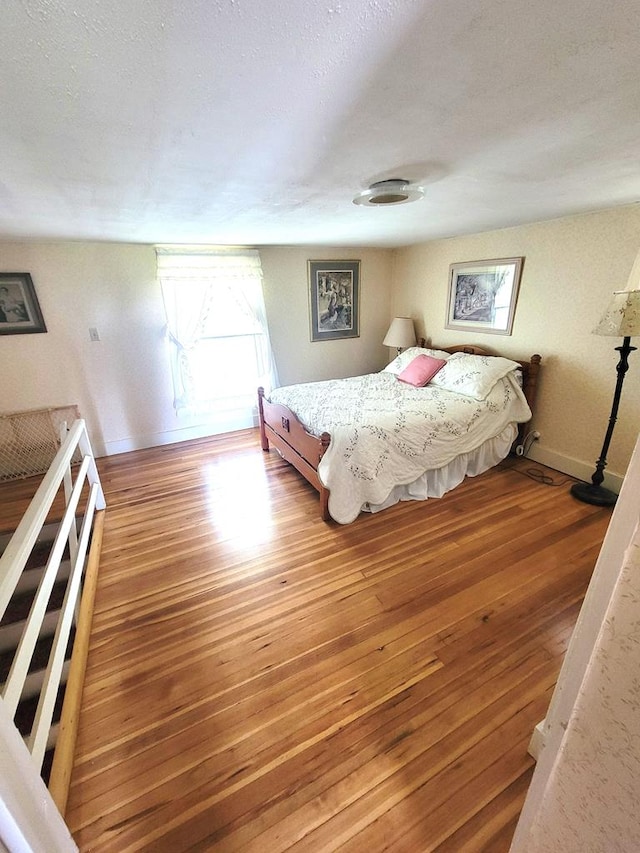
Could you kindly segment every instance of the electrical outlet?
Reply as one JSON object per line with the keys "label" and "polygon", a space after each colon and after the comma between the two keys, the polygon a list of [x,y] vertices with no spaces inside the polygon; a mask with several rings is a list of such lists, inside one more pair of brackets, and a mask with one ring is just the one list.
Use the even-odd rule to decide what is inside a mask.
{"label": "electrical outlet", "polygon": [[94,342],[98,342],[100,341],[100,337],[99,332],[97,327],[90,327],[89,330],[89,336],[91,341]]}

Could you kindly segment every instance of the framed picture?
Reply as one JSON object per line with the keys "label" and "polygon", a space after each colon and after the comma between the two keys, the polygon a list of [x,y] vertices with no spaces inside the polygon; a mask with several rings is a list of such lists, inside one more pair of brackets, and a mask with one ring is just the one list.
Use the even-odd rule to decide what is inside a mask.
{"label": "framed picture", "polygon": [[511,335],[524,257],[458,263],[450,266],[448,307],[445,328],[451,329],[507,335]]}
{"label": "framed picture", "polygon": [[360,261],[309,260],[308,265],[310,305],[311,342],[359,337],[359,281]]}
{"label": "framed picture", "polygon": [[0,273],[0,335],[24,334],[46,332],[45,322],[40,309],[32,279],[30,273]]}

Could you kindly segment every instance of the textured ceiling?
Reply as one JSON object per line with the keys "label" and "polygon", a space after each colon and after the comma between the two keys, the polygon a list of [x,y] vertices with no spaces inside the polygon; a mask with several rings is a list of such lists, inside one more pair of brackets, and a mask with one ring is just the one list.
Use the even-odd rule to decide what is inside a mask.
{"label": "textured ceiling", "polygon": [[[640,4],[635,0],[389,0],[278,0],[8,0],[2,5],[0,39],[0,238],[81,239],[138,242],[395,246],[635,202],[640,198]],[[413,204],[379,208],[355,207],[352,196],[375,180],[398,176],[423,183],[427,197]]]}

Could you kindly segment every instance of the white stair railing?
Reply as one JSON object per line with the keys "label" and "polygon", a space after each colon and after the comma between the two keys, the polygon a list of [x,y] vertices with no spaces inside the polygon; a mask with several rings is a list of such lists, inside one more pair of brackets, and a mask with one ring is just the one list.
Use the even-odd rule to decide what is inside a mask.
{"label": "white stair railing", "polygon": [[[105,509],[105,501],[84,420],[79,419],[73,423],[18,527],[0,557],[0,619],[4,615],[62,484],[65,502],[64,515],[59,525],[6,681],[2,689],[0,721],[13,721],[18,705],[28,683],[29,668],[38,639],[42,632],[50,595],[56,581],[66,576],[66,589],[58,620],[32,728],[27,738],[24,757],[17,756],[22,776],[33,774],[32,783],[41,803],[32,804],[35,809],[44,808],[48,813],[54,806],[43,783],[38,782],[51,731],[55,702],[65,668],[65,655],[77,605],[81,594],[81,584],[95,511]],[[71,555],[71,570],[59,572],[67,544]],[[2,818],[8,804],[0,795],[0,840],[4,840],[2,830],[7,827]],[[75,470],[71,463],[78,448],[83,461]],[[78,516],[81,520],[79,535],[76,526]],[[60,849],[70,849],[64,844]]]}

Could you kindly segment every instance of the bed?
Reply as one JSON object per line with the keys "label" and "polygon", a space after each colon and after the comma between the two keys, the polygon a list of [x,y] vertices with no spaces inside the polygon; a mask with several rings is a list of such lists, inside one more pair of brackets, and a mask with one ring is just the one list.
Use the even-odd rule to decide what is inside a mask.
{"label": "bed", "polygon": [[[436,348],[421,346],[406,350],[378,373],[345,379],[286,386],[265,395],[263,388],[258,389],[259,423],[262,449],[268,452],[272,446],[319,491],[321,518],[345,524],[355,520],[362,510],[376,512],[403,500],[423,500],[444,495],[468,476],[476,476],[497,464],[522,440],[524,426],[532,417],[541,355],[533,355],[529,360],[516,361],[498,356],[481,347],[466,345]],[[403,380],[419,365],[435,364],[440,363],[425,385]]]}

